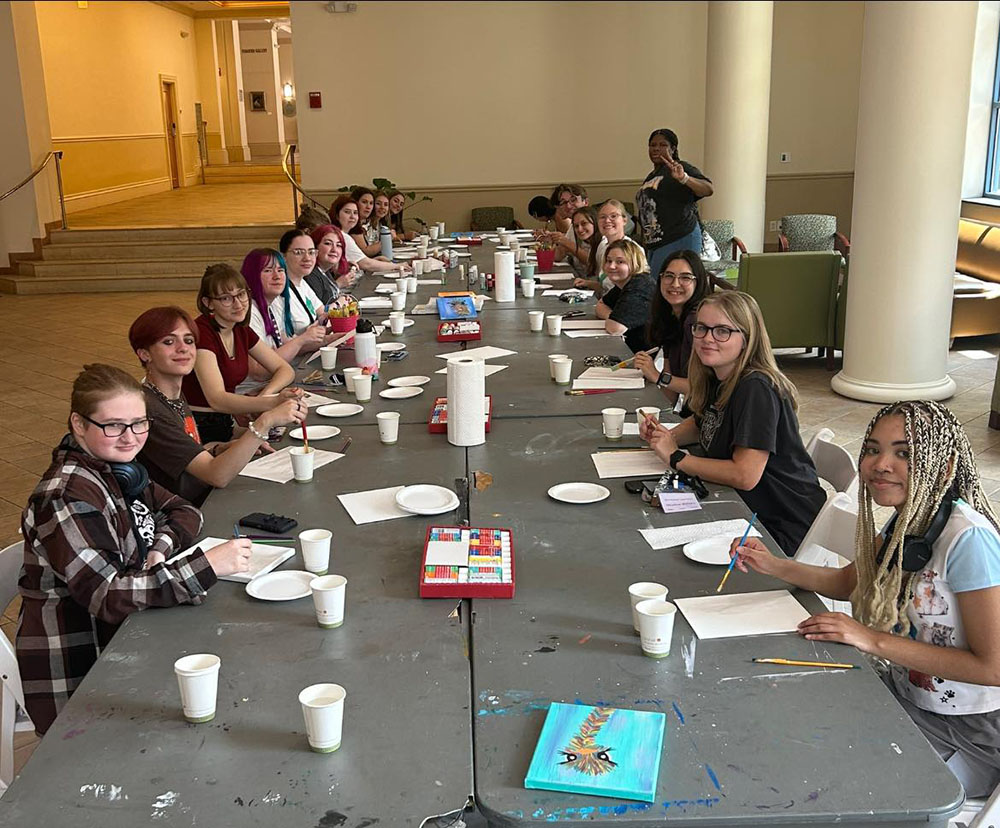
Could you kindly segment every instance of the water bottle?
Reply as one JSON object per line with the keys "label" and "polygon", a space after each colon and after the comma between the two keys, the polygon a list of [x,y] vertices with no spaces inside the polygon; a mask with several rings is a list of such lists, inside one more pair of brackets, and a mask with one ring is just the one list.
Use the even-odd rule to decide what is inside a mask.
{"label": "water bottle", "polygon": [[381,255],[392,261],[393,256],[392,237],[390,229],[386,225],[382,225],[380,229],[380,233]]}
{"label": "water bottle", "polygon": [[376,336],[373,325],[370,321],[363,319],[358,322],[355,338],[355,357],[356,365],[361,368],[365,374],[371,374],[375,380],[378,376],[378,366]]}

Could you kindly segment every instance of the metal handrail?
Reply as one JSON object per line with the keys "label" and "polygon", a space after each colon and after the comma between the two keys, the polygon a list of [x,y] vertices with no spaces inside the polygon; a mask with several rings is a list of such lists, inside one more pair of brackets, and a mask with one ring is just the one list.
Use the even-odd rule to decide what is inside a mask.
{"label": "metal handrail", "polygon": [[[294,207],[293,214],[298,218],[299,208],[299,202],[298,198],[299,194],[306,198],[319,208],[322,212],[327,212],[327,207],[318,201],[301,188],[295,180],[294,173],[294,154],[296,150],[296,144],[291,144],[286,147],[282,162],[282,168],[292,187],[293,195],[293,203]],[[292,172],[289,171],[289,162],[291,156]]]}
{"label": "metal handrail", "polygon": [[51,160],[55,159],[57,182],[61,213],[62,229],[67,229],[67,220],[61,170],[61,162],[63,151],[58,150],[48,152],[44,160],[28,177],[0,196],[0,203],[32,181],[35,177],[41,173]]}

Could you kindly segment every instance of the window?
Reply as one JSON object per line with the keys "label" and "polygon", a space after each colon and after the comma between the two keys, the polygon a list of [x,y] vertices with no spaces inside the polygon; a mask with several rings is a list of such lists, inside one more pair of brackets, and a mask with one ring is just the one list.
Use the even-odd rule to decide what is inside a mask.
{"label": "window", "polygon": [[995,65],[993,90],[988,145],[984,194],[989,197],[1000,199],[1000,116],[1000,39],[998,39],[997,58]]}

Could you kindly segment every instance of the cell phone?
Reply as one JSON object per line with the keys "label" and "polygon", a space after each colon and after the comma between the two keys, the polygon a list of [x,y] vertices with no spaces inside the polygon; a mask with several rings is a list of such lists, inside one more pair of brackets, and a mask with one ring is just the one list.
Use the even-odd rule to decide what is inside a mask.
{"label": "cell phone", "polygon": [[297,521],[288,517],[275,514],[258,513],[249,514],[239,519],[239,524],[247,527],[259,529],[274,534],[284,534],[298,526]]}
{"label": "cell phone", "polygon": [[403,350],[386,353],[383,353],[382,360],[392,362],[404,360],[409,354],[407,350]]}
{"label": "cell phone", "polygon": [[637,494],[641,493],[646,489],[651,493],[653,489],[659,481],[659,478],[649,480],[644,480],[640,479],[626,480],[624,484],[627,491],[632,494]]}

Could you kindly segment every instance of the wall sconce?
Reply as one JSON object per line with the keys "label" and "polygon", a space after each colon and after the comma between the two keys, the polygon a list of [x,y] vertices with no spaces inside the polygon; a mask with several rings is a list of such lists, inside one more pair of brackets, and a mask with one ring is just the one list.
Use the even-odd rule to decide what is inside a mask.
{"label": "wall sconce", "polygon": [[294,96],[294,92],[292,84],[289,82],[285,82],[282,87],[282,94],[285,99],[292,99]]}

